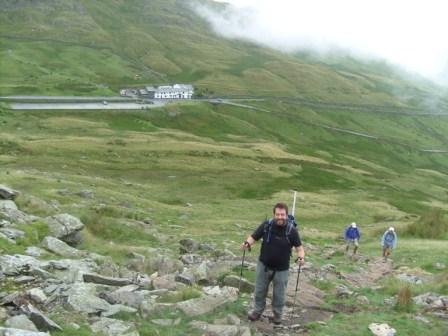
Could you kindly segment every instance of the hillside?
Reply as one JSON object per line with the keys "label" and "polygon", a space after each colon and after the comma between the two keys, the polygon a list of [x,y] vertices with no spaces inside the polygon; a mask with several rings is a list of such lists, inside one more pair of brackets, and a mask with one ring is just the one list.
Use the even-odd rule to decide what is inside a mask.
{"label": "hillside", "polygon": [[428,83],[405,80],[386,65],[379,62],[360,62],[346,57],[335,55],[323,59],[307,53],[294,55],[288,55],[241,41],[229,41],[216,36],[205,22],[193,10],[194,5],[200,2],[174,0],[164,1],[50,1],[19,0],[12,2],[3,0],[0,12],[0,36],[1,50],[0,94],[81,94],[88,95],[117,94],[119,87],[151,83],[190,82],[214,95],[274,95],[298,97],[303,99],[416,107],[430,105],[431,109],[437,111],[439,105],[446,109],[447,105],[446,93]]}
{"label": "hillside", "polygon": [[[133,323],[139,335],[204,335],[203,329],[193,327],[195,319],[210,325],[228,325],[239,336],[249,325],[251,334],[274,334],[270,324],[248,325],[244,316],[252,297],[247,292],[216,311],[193,317],[177,307],[203,294],[203,284],[223,285],[226,274],[239,275],[241,260],[240,242],[271,212],[272,205],[281,199],[291,204],[293,188],[298,191],[297,217],[307,252],[307,266],[303,275],[295,316],[293,311],[294,281],[290,281],[287,328],[277,333],[320,335],[370,335],[369,322],[388,322],[401,335],[431,334],[443,336],[446,329],[446,309],[393,302],[408,287],[413,297],[430,292],[446,297],[448,293],[446,260],[448,175],[447,102],[442,89],[420,79],[407,79],[381,62],[362,62],[340,55],[324,58],[309,54],[288,55],[241,41],[231,41],[216,37],[185,1],[17,1],[0,2],[0,95],[20,94],[115,95],[119,87],[152,83],[191,82],[208,94],[217,96],[248,95],[264,98],[226,103],[184,102],[144,111],[17,111],[0,104],[0,183],[21,192],[13,202],[26,214],[38,216],[29,222],[11,218],[9,201],[0,200],[1,299],[13,300],[0,306],[0,326],[9,315],[17,314],[18,299],[5,294],[18,293],[22,299],[29,288],[57,288],[50,305],[37,305],[65,330],[52,331],[50,335],[90,335],[92,323],[103,312],[84,314],[58,310],[70,289],[69,272],[55,267],[69,263],[77,273],[94,260],[95,271],[120,283],[131,282],[140,286],[133,294],[144,296],[147,304],[137,312],[115,312],[114,319]],[[62,252],[45,245],[44,238],[50,234],[47,217],[68,212],[86,224],[76,251]],[[6,274],[4,268],[13,254],[25,254],[29,246],[44,246],[47,252],[39,258],[48,272]],[[363,233],[358,260],[343,255],[342,228],[356,220]],[[380,260],[379,238],[387,227],[394,226],[399,234],[399,247],[388,264]],[[257,248],[249,255],[244,277],[253,281]],[[183,270],[195,272],[192,287],[172,278]],[[192,254],[179,249],[182,239],[194,239]],[[232,312],[241,320],[241,329],[236,328],[226,317]],[[179,325],[159,326],[160,319],[180,320]],[[113,289],[97,285],[102,300]],[[167,293],[158,287],[163,276],[168,276]],[[35,277],[31,283],[19,283],[22,275]],[[145,286],[133,279],[143,275]],[[67,254],[80,262],[67,261]],[[349,289],[342,296],[340,286]]]}

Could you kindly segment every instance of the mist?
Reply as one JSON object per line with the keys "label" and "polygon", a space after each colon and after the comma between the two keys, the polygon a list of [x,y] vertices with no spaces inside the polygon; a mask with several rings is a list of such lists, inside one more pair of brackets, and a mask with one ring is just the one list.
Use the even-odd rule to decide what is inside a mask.
{"label": "mist", "polygon": [[230,39],[244,39],[286,52],[312,51],[324,54],[336,50],[343,50],[352,56],[365,59],[381,59],[399,67],[412,74],[418,74],[444,86],[448,86],[448,45],[447,41],[448,23],[446,16],[448,12],[448,4],[443,1],[429,0],[424,1],[418,0],[412,2],[400,0],[388,1],[383,0],[369,1],[344,0],[336,1],[316,0],[312,1],[292,0],[230,0],[226,1],[216,1],[230,3],[223,11],[204,6],[195,7],[197,13],[207,20],[217,34]]}

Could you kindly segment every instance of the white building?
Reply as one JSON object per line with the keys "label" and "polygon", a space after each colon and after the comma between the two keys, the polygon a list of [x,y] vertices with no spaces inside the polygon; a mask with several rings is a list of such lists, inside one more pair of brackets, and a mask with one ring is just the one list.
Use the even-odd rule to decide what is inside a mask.
{"label": "white building", "polygon": [[[192,85],[188,84],[176,84],[172,86],[169,85],[165,86],[160,86],[154,90],[154,98],[159,99],[191,99],[194,93],[194,89]],[[147,89],[149,92],[148,88]]]}

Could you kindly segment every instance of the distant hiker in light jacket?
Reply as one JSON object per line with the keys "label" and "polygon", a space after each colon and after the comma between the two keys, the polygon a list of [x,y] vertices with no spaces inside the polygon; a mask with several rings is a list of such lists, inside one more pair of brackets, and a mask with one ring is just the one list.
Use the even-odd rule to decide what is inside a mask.
{"label": "distant hiker in light jacket", "polygon": [[354,247],[353,252],[353,256],[355,255],[359,246],[359,242],[361,235],[356,223],[354,221],[353,223],[347,227],[344,234],[344,238],[346,242],[346,253],[348,253],[350,246],[353,245]]}
{"label": "distant hiker in light jacket", "polygon": [[393,249],[397,248],[397,239],[398,241],[397,235],[393,227],[390,227],[383,235],[381,243],[383,250],[383,257],[385,262],[386,262]]}
{"label": "distant hiker in light jacket", "polygon": [[282,203],[277,203],[273,209],[273,219],[263,222],[247,239],[240,247],[247,249],[251,247],[256,241],[262,239],[260,254],[257,265],[255,290],[254,307],[253,311],[248,315],[248,319],[252,321],[259,320],[265,308],[269,284],[273,282],[273,288],[272,309],[274,314],[273,319],[273,324],[280,324],[282,320],[282,315],[285,304],[285,300],[292,249],[294,249],[297,255],[297,260],[300,265],[304,265],[304,261],[305,253],[298,233],[292,222],[288,220],[288,208],[286,204]]}

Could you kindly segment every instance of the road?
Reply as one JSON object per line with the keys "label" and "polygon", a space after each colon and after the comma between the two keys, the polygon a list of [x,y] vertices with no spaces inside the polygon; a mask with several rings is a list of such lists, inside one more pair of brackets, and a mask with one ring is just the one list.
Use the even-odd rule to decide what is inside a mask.
{"label": "road", "polygon": [[16,110],[134,110],[149,109],[164,106],[167,102],[157,101],[152,104],[142,104],[130,102],[108,102],[106,105],[101,102],[75,103],[11,103],[10,105],[11,109]]}

